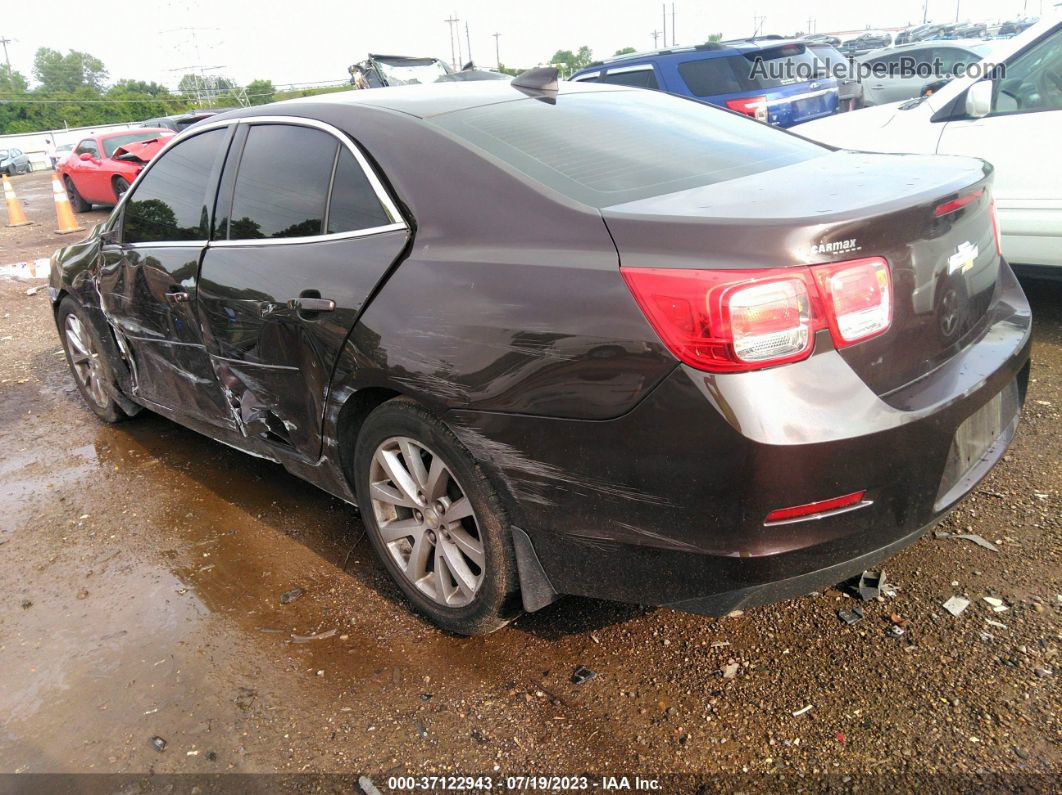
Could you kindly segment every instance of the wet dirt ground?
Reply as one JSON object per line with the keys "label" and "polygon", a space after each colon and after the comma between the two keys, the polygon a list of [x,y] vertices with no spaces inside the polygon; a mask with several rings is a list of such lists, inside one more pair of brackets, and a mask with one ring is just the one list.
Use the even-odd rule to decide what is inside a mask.
{"label": "wet dirt ground", "polygon": [[[381,790],[393,773],[694,775],[666,780],[669,792],[749,780],[766,790],[795,775],[799,786],[818,790],[828,774],[835,786],[971,789],[998,773],[1039,790],[1056,785],[1062,765],[1058,682],[1062,587],[1059,507],[1062,489],[1062,286],[1028,282],[1036,316],[1033,379],[1018,436],[1007,457],[940,529],[978,534],[1000,547],[997,553],[965,540],[924,537],[885,565],[897,596],[864,604],[866,619],[846,626],[835,613],[856,603],[834,590],[720,619],[583,599],[567,598],[485,639],[448,637],[412,614],[371,553],[356,510],[283,472],[148,413],[118,426],[102,425],[81,403],[61,351],[44,291],[25,295],[32,282],[0,282],[0,773],[105,772],[117,773],[332,772],[368,774]],[[51,238],[18,245],[25,256],[47,256]],[[958,618],[941,607],[954,594],[973,602]],[[578,664],[597,673],[581,686],[569,681]],[[901,638],[887,635],[894,612],[906,623]],[[995,613],[984,596],[998,597],[1010,609]],[[280,596],[297,588],[303,595],[284,605]],[[16,260],[5,236],[1,261]]]}
{"label": "wet dirt ground", "polygon": [[[0,203],[0,266],[41,257],[48,257],[57,248],[68,244],[79,238],[78,232],[59,235],[54,231],[58,228],[52,184],[53,170],[42,170],[9,178],[17,198],[30,225],[12,228],[7,226],[6,205]],[[78,225],[88,229],[109,215],[111,209],[97,206],[88,212],[74,215]]]}

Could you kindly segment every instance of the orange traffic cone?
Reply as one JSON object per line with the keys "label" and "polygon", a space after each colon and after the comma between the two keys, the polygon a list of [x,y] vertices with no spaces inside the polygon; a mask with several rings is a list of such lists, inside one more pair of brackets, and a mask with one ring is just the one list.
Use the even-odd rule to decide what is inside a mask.
{"label": "orange traffic cone", "polygon": [[12,227],[32,224],[28,221],[21,205],[16,196],[13,185],[5,173],[2,179],[7,208],[8,222],[7,226]]}
{"label": "orange traffic cone", "polygon": [[56,234],[66,234],[82,230],[83,228],[78,226],[73,214],[68,196],[57,175],[52,178],[53,197],[55,204],[58,226]]}

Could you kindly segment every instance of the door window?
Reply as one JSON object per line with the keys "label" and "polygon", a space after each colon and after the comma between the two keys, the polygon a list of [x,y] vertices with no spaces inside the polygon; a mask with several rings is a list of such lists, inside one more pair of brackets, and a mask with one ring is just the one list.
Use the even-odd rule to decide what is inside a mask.
{"label": "door window", "polygon": [[328,205],[328,216],[326,229],[328,233],[337,233],[364,229],[386,225],[393,222],[381,204],[364,171],[349,150],[341,146],[339,158],[336,168],[331,198]]}
{"label": "door window", "polygon": [[330,134],[311,128],[291,125],[271,124],[252,126],[249,131],[236,178],[229,231],[229,239],[261,239],[311,236],[322,234],[328,194],[338,143]]}
{"label": "door window", "polygon": [[74,153],[78,155],[85,153],[91,154],[94,158],[98,158],[99,155],[98,148],[94,140],[90,139],[86,139],[79,143]]}
{"label": "door window", "polygon": [[1062,27],[1006,65],[1006,74],[995,81],[992,108],[992,114],[1001,114],[1062,109]]}
{"label": "door window", "polygon": [[227,130],[217,129],[194,136],[172,147],[153,163],[126,203],[123,220],[123,242],[127,244],[169,241],[199,241],[207,239],[208,209],[208,192],[211,188],[211,175],[227,136]]}

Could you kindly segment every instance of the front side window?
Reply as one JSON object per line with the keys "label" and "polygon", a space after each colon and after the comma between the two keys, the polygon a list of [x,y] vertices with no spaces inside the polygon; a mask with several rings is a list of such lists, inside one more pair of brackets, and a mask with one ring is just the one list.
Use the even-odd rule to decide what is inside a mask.
{"label": "front side window", "polygon": [[1062,109],[1062,28],[1058,28],[1050,35],[1016,58],[1006,64],[1006,75],[995,81],[992,108],[992,114],[1000,114]]}
{"label": "front side window", "polygon": [[211,187],[210,177],[227,135],[227,130],[217,129],[194,136],[170,148],[153,164],[127,200],[123,216],[123,243],[198,241],[207,239],[208,211],[208,193]]}
{"label": "front side window", "polygon": [[245,240],[312,236],[321,234],[323,230],[327,199],[338,143],[331,135],[320,130],[292,125],[271,124],[252,126],[249,131],[236,177],[228,238]]}

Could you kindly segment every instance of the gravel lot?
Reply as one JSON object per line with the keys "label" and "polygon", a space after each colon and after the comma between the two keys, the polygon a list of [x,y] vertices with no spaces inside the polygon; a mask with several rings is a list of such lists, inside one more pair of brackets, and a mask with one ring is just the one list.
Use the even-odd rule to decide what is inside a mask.
{"label": "gravel lot", "polygon": [[[357,511],[265,462],[253,459],[148,413],[118,426],[104,426],[82,405],[62,355],[45,293],[25,294],[35,282],[0,280],[0,637],[0,772],[222,773],[226,772],[367,773],[382,790],[388,774],[418,772],[481,774],[594,774],[685,775],[667,780],[666,790],[820,788],[826,775],[834,788],[947,790],[1052,789],[1062,768],[1058,689],[1062,578],[1059,507],[1062,494],[1062,284],[1027,283],[1036,314],[1033,380],[1018,437],[1007,457],[940,529],[979,535],[1000,547],[998,553],[961,539],[923,538],[885,565],[897,596],[865,605],[866,619],[845,626],[835,612],[856,603],[835,590],[718,619],[570,597],[485,639],[451,638],[410,614],[363,539]],[[58,241],[44,220],[52,211],[46,174],[15,180],[37,227],[0,231],[0,264],[49,254]],[[941,607],[954,594],[973,602],[958,618]],[[578,664],[598,674],[580,686],[569,681]],[[892,613],[905,623],[902,637],[891,637]],[[985,597],[1001,598],[1007,611],[995,613]],[[280,595],[299,587],[302,596],[284,605]]]}

